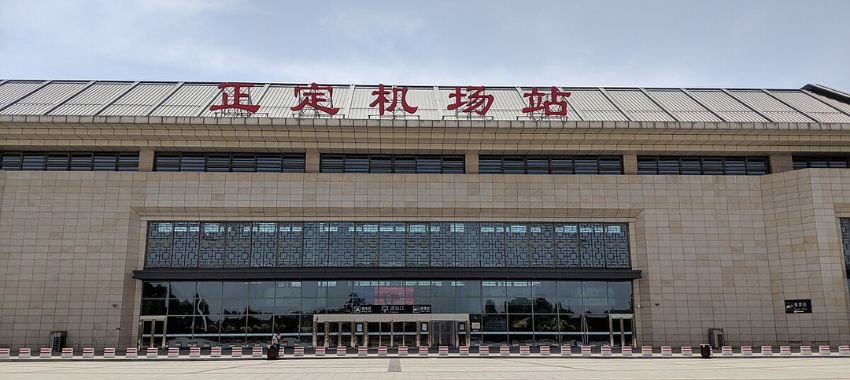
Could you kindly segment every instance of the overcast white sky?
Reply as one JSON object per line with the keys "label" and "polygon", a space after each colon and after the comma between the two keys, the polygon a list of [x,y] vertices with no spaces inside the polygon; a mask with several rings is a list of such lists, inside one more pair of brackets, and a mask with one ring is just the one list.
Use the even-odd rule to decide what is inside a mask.
{"label": "overcast white sky", "polygon": [[676,1],[544,1],[540,0],[488,1],[356,1],[142,0],[136,1],[0,0],[0,79],[90,79],[352,83],[363,84],[447,84],[600,86],[745,87],[798,88],[807,83],[818,83],[850,92],[850,0],[748,1],[744,0]]}

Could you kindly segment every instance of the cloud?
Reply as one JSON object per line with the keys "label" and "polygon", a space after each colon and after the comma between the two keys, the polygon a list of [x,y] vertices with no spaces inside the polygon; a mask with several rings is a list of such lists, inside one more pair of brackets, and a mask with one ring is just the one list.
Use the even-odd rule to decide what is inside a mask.
{"label": "cloud", "polygon": [[[629,1],[540,1],[529,4],[512,1],[439,1],[405,4],[377,1],[250,1],[218,0],[66,1],[34,0],[23,2],[0,0],[0,62],[0,76],[7,78],[173,80],[238,80],[297,82],[525,85],[692,86],[794,87],[815,81],[850,91],[849,49],[850,25],[842,17],[850,12],[850,2],[827,0],[803,4],[793,1],[718,1],[701,3],[655,0],[636,3]],[[803,20],[817,20],[818,28],[793,27]]]}

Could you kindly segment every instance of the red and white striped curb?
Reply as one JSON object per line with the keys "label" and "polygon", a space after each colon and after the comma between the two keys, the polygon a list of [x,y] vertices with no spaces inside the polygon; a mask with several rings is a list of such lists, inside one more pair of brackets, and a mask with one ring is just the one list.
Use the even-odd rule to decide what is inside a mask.
{"label": "red and white striped curb", "polygon": [[509,356],[510,354],[510,346],[504,344],[500,346],[499,351],[500,356]]}
{"label": "red and white striped curb", "polygon": [[480,345],[479,348],[479,356],[489,356],[490,351],[490,347],[486,345]]}
{"label": "red and white striped curb", "polygon": [[252,347],[252,351],[251,356],[254,358],[262,358],[263,356],[263,348],[258,346],[254,346],[256,347]]}
{"label": "red and white striped curb", "polygon": [[[142,357],[152,359],[181,359],[222,358],[222,347],[211,347],[208,355],[202,355],[201,347],[190,347],[187,355],[175,347],[169,347],[166,355],[160,355],[158,348],[144,348],[141,356],[136,348],[127,348],[125,355],[121,358],[132,359]],[[793,353],[790,346],[780,346],[777,352],[772,345],[757,346],[762,357],[775,356],[778,351],[778,356],[810,356],[814,354],[818,356],[850,356],[850,345],[837,346],[837,353],[833,353],[831,345],[818,345],[816,354],[809,346],[800,346],[800,353]],[[64,348],[55,357],[49,347],[39,348],[37,358],[46,359],[108,359],[117,357],[115,348],[104,348],[101,356],[96,356],[95,350],[90,347],[83,348],[81,356],[75,356],[74,349],[69,347]],[[518,345],[518,352],[511,353],[511,345],[503,344],[498,347],[498,355],[506,357],[552,356],[551,346],[545,345],[537,346],[537,352],[533,353],[533,349],[529,344]],[[619,355],[614,354],[611,346],[605,345],[599,347],[599,353],[592,353],[592,346],[582,344],[580,351],[582,357],[630,357],[634,355],[632,346],[622,347]],[[376,351],[369,352],[367,346],[359,346],[357,350],[357,356],[370,357],[407,356],[410,349],[406,346],[399,346],[396,354],[390,354],[388,346],[379,346]],[[755,354],[751,345],[743,345],[738,347],[722,346],[720,356],[725,357],[751,357]],[[672,346],[660,346],[660,357],[690,357],[694,355],[691,346],[681,346],[678,355],[674,355]],[[13,356],[10,348],[0,348],[0,359],[25,359],[33,357],[31,348],[20,348],[17,356]],[[326,347],[317,347],[312,355],[306,355],[306,347],[296,345],[293,349],[293,357],[298,358],[308,356],[322,357],[327,354]],[[445,357],[452,356],[448,346],[438,346],[436,354],[429,354],[428,346],[419,346],[418,356],[436,356]],[[653,346],[642,346],[639,356],[646,357],[659,356],[653,350]],[[264,348],[256,346],[251,349],[250,358],[264,358]],[[456,356],[470,357],[470,346],[458,346]],[[487,357],[494,348],[487,345],[480,345],[478,355]],[[562,345],[560,356],[567,357],[571,356],[571,345]],[[234,358],[243,358],[242,348],[233,348],[229,357]],[[336,350],[336,356],[346,356],[346,346],[338,346]]]}

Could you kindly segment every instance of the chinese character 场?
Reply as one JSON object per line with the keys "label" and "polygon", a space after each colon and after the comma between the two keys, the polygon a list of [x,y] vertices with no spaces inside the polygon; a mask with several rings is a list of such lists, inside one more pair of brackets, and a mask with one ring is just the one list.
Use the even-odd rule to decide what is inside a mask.
{"label": "chinese character \u573a", "polygon": [[[215,104],[210,106],[209,111],[216,111],[224,109],[237,109],[253,113],[258,111],[261,106],[251,104],[250,99],[250,93],[242,92],[242,88],[249,88],[254,86],[252,84],[240,83],[230,83],[226,82],[218,85],[218,89],[220,89],[222,98],[221,104]],[[245,101],[243,104],[243,98]]]}
{"label": "chinese character \u573a", "polygon": [[[541,92],[536,88],[532,88],[531,92],[527,92],[523,93],[523,97],[529,99],[529,106],[522,109],[522,113],[532,113],[542,110],[545,116],[567,116],[567,99],[572,93],[565,91],[561,91],[556,87],[552,85],[548,98],[545,93]],[[562,96],[563,100],[559,100]]]}
{"label": "chinese character \u573a", "polygon": [[454,99],[454,103],[448,104],[447,110],[458,110],[465,113],[469,113],[473,112],[484,117],[492,105],[494,100],[494,95],[485,94],[485,86],[467,86],[465,94],[460,87],[455,87],[454,92],[449,94],[449,99]]}
{"label": "chinese character \u573a", "polygon": [[[386,111],[394,112],[399,104],[400,103],[402,109],[409,114],[414,114],[418,109],[418,107],[410,106],[407,102],[406,97],[408,89],[407,87],[400,87],[392,86],[391,90],[387,90],[383,84],[379,84],[377,89],[370,94],[376,97],[368,106],[372,108],[378,106],[379,115],[383,116]],[[387,98],[391,91],[392,99]],[[385,107],[386,103],[390,103],[388,107]]]}
{"label": "chinese character \u573a", "polygon": [[[294,86],[295,96],[299,99],[300,103],[290,109],[293,111],[300,111],[308,106],[318,111],[321,111],[330,115],[334,115],[341,109],[332,107],[333,86],[320,86],[315,83],[311,83],[309,86]],[[325,105],[328,101],[331,105]]]}

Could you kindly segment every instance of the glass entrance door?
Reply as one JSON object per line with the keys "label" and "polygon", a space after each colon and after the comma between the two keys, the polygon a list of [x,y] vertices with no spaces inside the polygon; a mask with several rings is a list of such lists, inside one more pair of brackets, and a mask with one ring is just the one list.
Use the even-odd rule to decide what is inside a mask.
{"label": "glass entrance door", "polygon": [[150,348],[166,348],[166,333],[167,331],[166,316],[142,316],[139,321],[139,336],[137,345],[139,349]]}
{"label": "glass entrance door", "polygon": [[630,346],[634,344],[633,336],[634,314],[609,314],[609,337],[611,346]]}
{"label": "glass entrance door", "polygon": [[443,346],[442,345],[455,347],[458,345],[457,326],[457,321],[432,321],[431,336],[431,345],[434,346]]}

